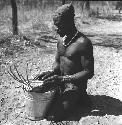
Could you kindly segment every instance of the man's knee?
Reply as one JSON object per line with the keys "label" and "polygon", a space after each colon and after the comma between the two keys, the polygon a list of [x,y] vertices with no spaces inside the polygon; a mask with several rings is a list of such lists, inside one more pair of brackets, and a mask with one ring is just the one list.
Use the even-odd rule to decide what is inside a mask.
{"label": "man's knee", "polygon": [[68,101],[64,101],[62,104],[64,109],[65,110],[69,109],[71,107],[71,103],[70,105]]}

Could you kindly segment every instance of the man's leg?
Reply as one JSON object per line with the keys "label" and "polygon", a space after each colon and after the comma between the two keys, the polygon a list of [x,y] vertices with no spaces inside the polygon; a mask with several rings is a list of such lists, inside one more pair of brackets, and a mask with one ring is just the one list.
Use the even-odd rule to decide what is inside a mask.
{"label": "man's leg", "polygon": [[66,117],[69,117],[73,112],[77,110],[78,106],[78,103],[81,92],[81,90],[80,90],[76,89],[78,90],[71,90],[67,91],[62,94],[62,101],[61,99],[63,107],[65,114]]}
{"label": "man's leg", "polygon": [[62,121],[64,119],[63,116],[64,116],[63,113],[64,115],[64,110],[61,99],[61,96],[58,92],[50,107],[48,112],[47,113],[46,119],[49,121],[53,121],[58,122]]}
{"label": "man's leg", "polygon": [[[70,90],[66,91],[59,96],[57,96],[57,97],[54,101],[50,111],[50,115],[49,115],[47,120],[52,121],[62,121],[67,119],[74,111],[79,110],[80,106],[82,107],[82,105],[86,106],[86,108],[90,106],[91,105],[91,101],[90,103],[89,98],[85,90],[84,91],[84,92],[80,90],[82,89],[76,89],[74,90]],[[88,103],[90,104],[87,104]]]}
{"label": "man's leg", "polygon": [[78,99],[80,92],[79,90],[70,90],[65,92],[59,96],[57,96],[57,97],[54,101],[51,107],[50,106],[50,111],[48,116],[47,119],[47,120],[52,121],[57,121],[57,122],[65,120],[70,116],[74,108],[75,109],[77,107],[76,105],[78,101]]}

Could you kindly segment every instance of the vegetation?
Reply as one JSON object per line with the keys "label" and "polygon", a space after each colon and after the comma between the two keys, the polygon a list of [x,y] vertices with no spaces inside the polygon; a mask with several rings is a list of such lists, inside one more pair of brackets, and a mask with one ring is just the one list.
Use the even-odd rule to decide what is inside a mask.
{"label": "vegetation", "polygon": [[[110,2],[104,1],[82,1],[78,1],[72,0],[74,1],[68,0],[17,0],[15,5],[15,3],[14,0],[0,0],[0,5],[1,13],[0,15],[1,19],[1,23],[3,23],[9,31],[7,31],[6,33],[10,32],[9,33],[13,30],[13,34],[18,34],[18,29],[20,34],[21,32],[21,24],[24,24],[28,22],[28,24],[32,25],[33,28],[36,23],[36,28],[37,26],[40,21],[43,22],[47,21],[48,20],[46,19],[51,20],[52,13],[53,13],[56,8],[62,4],[71,2],[75,5],[77,12],[78,13],[82,15],[93,16],[100,18],[106,18],[110,19],[115,18],[119,19],[119,16],[117,17],[113,15],[112,14],[112,10],[115,10],[116,6],[116,1],[108,1]],[[9,5],[12,5],[12,12],[11,10],[11,6]],[[13,28],[12,27],[12,23],[13,24]],[[17,3],[17,8],[16,6]],[[18,18],[17,16],[18,13]],[[18,23],[17,21],[18,19]],[[17,26],[18,24],[18,28]],[[24,30],[23,28],[22,30]],[[14,4],[11,4],[12,3]]]}

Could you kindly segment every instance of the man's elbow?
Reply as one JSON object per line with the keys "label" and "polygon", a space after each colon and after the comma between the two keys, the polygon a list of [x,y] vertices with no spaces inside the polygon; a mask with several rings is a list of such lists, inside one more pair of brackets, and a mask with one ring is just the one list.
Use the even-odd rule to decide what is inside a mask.
{"label": "man's elbow", "polygon": [[94,71],[90,71],[92,72],[89,72],[88,79],[91,79],[94,75]]}

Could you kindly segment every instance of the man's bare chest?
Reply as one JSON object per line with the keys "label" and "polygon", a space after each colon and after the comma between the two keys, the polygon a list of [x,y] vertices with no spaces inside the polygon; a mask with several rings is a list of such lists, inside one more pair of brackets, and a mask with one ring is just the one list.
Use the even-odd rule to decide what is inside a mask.
{"label": "man's bare chest", "polygon": [[63,44],[61,44],[58,48],[58,52],[60,57],[63,57],[61,56],[68,58],[66,59],[74,60],[75,58],[75,60],[79,58],[80,58],[80,52],[77,44],[76,43],[72,43],[71,45],[67,47],[63,46]]}
{"label": "man's bare chest", "polygon": [[59,55],[60,61],[60,65],[61,71],[63,71],[65,73],[72,74],[82,70],[81,57],[80,51],[77,44],[73,43],[73,44],[67,47],[67,48],[62,45],[58,48]]}

